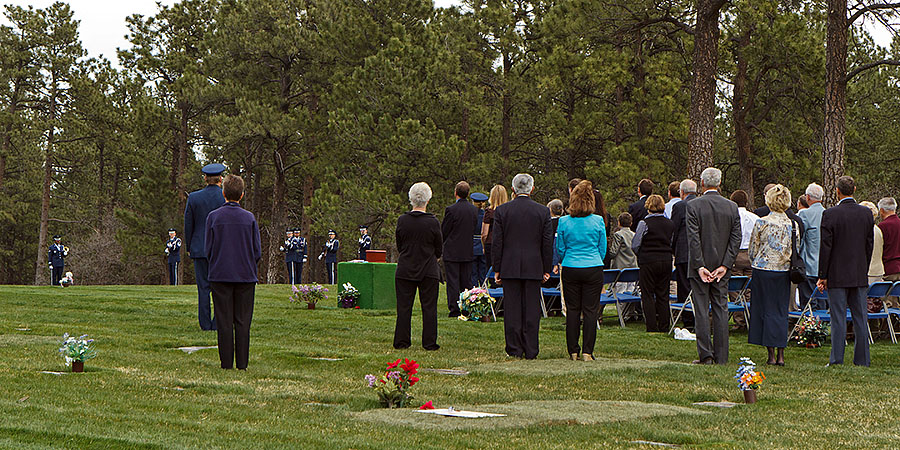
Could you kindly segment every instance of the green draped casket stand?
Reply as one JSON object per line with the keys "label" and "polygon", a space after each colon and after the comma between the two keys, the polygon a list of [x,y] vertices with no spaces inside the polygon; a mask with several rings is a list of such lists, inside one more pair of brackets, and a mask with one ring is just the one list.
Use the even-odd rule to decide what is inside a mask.
{"label": "green draped casket stand", "polygon": [[359,290],[360,294],[358,305],[361,309],[396,309],[395,286],[394,280],[397,265],[392,263],[348,262],[338,263],[338,293],[344,283],[350,283]]}

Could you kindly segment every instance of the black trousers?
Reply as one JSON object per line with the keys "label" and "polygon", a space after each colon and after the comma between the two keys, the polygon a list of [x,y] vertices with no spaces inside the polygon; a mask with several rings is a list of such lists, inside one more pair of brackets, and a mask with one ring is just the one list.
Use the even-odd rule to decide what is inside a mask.
{"label": "black trousers", "polygon": [[671,276],[671,264],[670,259],[660,261],[646,262],[640,265],[639,280],[641,291],[641,302],[647,332],[661,332],[668,331],[670,323],[669,292],[669,287]]}
{"label": "black trousers", "polygon": [[192,259],[194,266],[196,283],[198,291],[198,313],[199,323],[202,330],[216,330],[216,320],[213,312],[210,307],[210,300],[211,288],[208,279],[208,270],[209,264],[207,258]]}
{"label": "black trousers", "polygon": [[336,284],[337,278],[336,279],[337,266],[337,262],[326,262],[326,266],[327,284]]}
{"label": "black trousers", "polygon": [[395,283],[395,288],[397,303],[397,315],[393,343],[394,348],[403,349],[411,346],[411,317],[417,289],[422,310],[422,346],[427,350],[435,350],[439,349],[437,342],[437,303],[439,288],[439,280],[434,278],[427,278],[417,281],[396,278]]}
{"label": "black trousers", "polygon": [[51,285],[58,286],[63,275],[64,266],[57,267],[53,265],[51,272]]}
{"label": "black trousers", "polygon": [[286,260],[285,265],[286,265],[287,277],[288,284],[292,284],[290,285],[296,284],[295,280],[294,263]]}
{"label": "black trousers", "polygon": [[294,282],[297,284],[302,284],[303,261],[293,262],[293,268]]}
{"label": "black trousers", "polygon": [[540,280],[512,279],[501,279],[504,292],[504,325],[507,354],[511,356],[524,357],[528,359],[536,358],[539,352],[539,330],[542,311],[540,304],[541,300]]}
{"label": "black trousers", "polygon": [[180,262],[169,262],[168,265],[169,284],[174,286],[178,284],[177,281],[177,268]]}
{"label": "black trousers", "polygon": [[460,293],[464,290],[472,288],[472,281],[471,277],[472,269],[472,262],[456,262],[444,261],[444,265],[446,274],[446,289],[449,313],[452,318],[460,315],[460,309],[458,303]]}
{"label": "black trousers", "polygon": [[[688,263],[675,263],[675,274],[677,289],[677,293],[678,303],[683,303],[686,301],[691,290],[688,274]],[[688,311],[684,311],[681,316],[681,319],[685,328],[692,329],[694,328],[694,316],[692,312]]]}
{"label": "black trousers", "polygon": [[[599,313],[599,301],[603,286],[603,266],[580,268],[563,267],[561,273],[562,282],[567,311],[566,318],[566,341],[569,354],[580,353],[593,354],[597,331],[597,325]],[[583,348],[578,348],[579,336],[582,332],[583,325]]]}
{"label": "black trousers", "polygon": [[249,354],[250,329],[253,310],[256,283],[244,283],[210,282],[212,293],[218,337],[218,349],[222,368],[231,369],[236,362],[237,369],[247,369]]}

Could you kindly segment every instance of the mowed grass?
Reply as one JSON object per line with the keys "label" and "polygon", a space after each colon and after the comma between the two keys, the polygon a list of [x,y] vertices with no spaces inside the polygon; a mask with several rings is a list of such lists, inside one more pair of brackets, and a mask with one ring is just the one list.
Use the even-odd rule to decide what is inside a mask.
{"label": "mowed grass", "polygon": [[[640,448],[631,441],[653,441],[693,448],[900,448],[900,347],[880,339],[872,348],[872,368],[826,367],[829,349],[787,349],[787,367],[763,368],[767,377],[756,404],[726,409],[691,406],[695,401],[742,401],[732,377],[740,355],[764,362],[766,350],[746,344],[746,333],[732,334],[730,364],[723,367],[685,365],[696,356],[694,343],[676,341],[669,336],[644,333],[642,324],[632,323],[625,330],[609,319],[599,331],[595,363],[566,362],[563,317],[543,319],[539,361],[513,361],[504,356],[503,323],[466,323],[440,316],[438,352],[426,352],[420,348],[421,315],[413,316],[413,348],[398,352],[391,347],[394,311],[339,310],[331,298],[314,311],[287,301],[289,286],[258,286],[248,371],[222,371],[214,348],[187,354],[174,347],[216,345],[216,333],[199,331],[194,286],[26,287],[0,287],[0,447],[9,448],[599,448]],[[470,373],[464,376],[424,372],[413,390],[415,407],[430,399],[438,407],[451,406],[510,414],[504,420],[437,418],[412,411],[381,411],[373,392],[365,387],[364,374],[381,372],[386,362],[402,357],[416,359],[423,368],[464,369]],[[53,375],[41,371],[67,371],[57,351],[59,338],[64,332],[95,337],[100,356],[86,364],[86,374]],[[852,362],[852,341],[845,359]]]}

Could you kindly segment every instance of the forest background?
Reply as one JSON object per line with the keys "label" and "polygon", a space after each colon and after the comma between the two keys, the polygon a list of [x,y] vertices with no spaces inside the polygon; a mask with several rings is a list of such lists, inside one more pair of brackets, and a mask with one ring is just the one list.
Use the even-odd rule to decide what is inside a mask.
{"label": "forest background", "polygon": [[[868,0],[467,0],[459,7],[435,8],[430,0],[187,0],[128,18],[130,49],[120,50],[116,61],[87,57],[71,7],[61,1],[43,9],[6,6],[0,34],[0,284],[47,284],[47,237],[60,233],[71,250],[67,263],[81,284],[162,284],[165,279],[164,246],[168,227],[182,230],[186,195],[204,185],[199,169],[205,162],[221,162],[248,182],[243,206],[258,216],[263,239],[261,282],[284,282],[283,257],[278,250],[286,226],[299,226],[311,245],[304,280],[324,280],[322,265],[315,260],[328,229],[336,229],[343,243],[342,259],[354,258],[358,224],[367,224],[378,248],[393,251],[395,219],[409,208],[405,194],[412,183],[426,180],[435,192],[429,209],[441,216],[457,180],[467,180],[478,193],[508,182],[516,172],[529,172],[536,177],[535,200],[565,199],[568,178],[592,179],[615,215],[637,198],[636,182],[645,177],[656,181],[656,193],[665,195],[665,186],[713,164],[724,171],[724,190],[745,189],[759,207],[764,184],[782,182],[798,196],[809,182],[821,182],[830,195],[837,174],[857,177],[860,200],[898,194],[900,74],[897,39],[887,48],[875,44],[864,23],[878,23],[890,30],[900,4]],[[193,269],[182,264],[183,279],[192,283]]]}

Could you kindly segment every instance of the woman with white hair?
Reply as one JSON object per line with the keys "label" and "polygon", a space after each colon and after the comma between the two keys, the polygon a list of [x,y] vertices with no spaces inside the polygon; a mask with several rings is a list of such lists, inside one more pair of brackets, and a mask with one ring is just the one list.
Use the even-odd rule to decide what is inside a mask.
{"label": "woman with white hair", "polygon": [[438,350],[437,337],[437,306],[440,272],[437,260],[441,257],[443,245],[440,221],[432,214],[425,211],[432,196],[432,191],[428,184],[420,182],[413,185],[409,191],[409,201],[413,209],[398,218],[396,230],[396,242],[399,255],[395,278],[395,288],[397,303],[397,316],[393,344],[397,350],[411,347],[411,315],[417,290],[418,292],[423,314],[422,347],[427,350]]}
{"label": "woman with white hair", "polygon": [[768,190],[765,195],[766,204],[772,212],[757,220],[752,231],[749,247],[749,255],[752,266],[750,316],[748,331],[748,343],[767,347],[768,354],[767,364],[784,366],[784,349],[787,345],[788,311],[791,290],[790,271],[792,245],[799,241],[799,232],[796,225],[785,213],[792,203],[790,190],[779,184]]}

